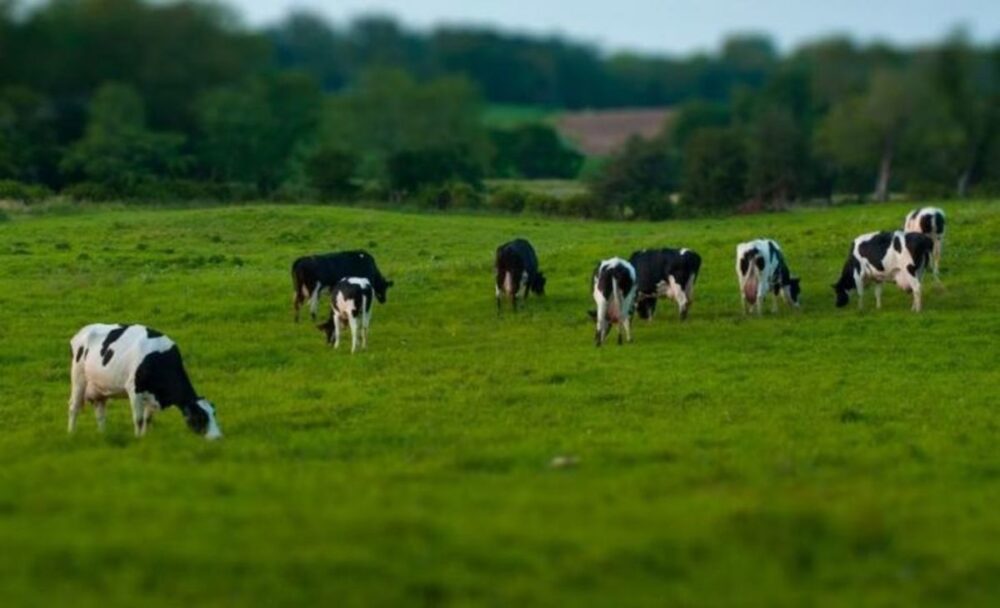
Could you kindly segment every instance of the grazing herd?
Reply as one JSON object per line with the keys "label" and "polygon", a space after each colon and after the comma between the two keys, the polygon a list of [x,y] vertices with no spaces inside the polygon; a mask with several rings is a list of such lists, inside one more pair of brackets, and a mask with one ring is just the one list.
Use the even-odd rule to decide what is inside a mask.
{"label": "grazing herd", "polygon": [[[162,333],[141,325],[88,324],[71,339],[71,387],[68,428],[73,433],[79,413],[86,401],[93,405],[99,430],[104,431],[106,401],[117,396],[129,398],[136,436],[145,436],[157,411],[170,406],[178,406],[191,430],[211,440],[222,436],[212,403],[197,394],[186,372],[178,346]],[[631,317],[637,312],[642,319],[652,320],[659,297],[675,300],[682,320],[688,316],[702,259],[693,249],[663,249],[636,250],[627,260],[616,256],[599,262],[592,275],[592,295],[597,309],[590,313],[596,322],[595,345],[602,346],[614,325],[618,325],[618,344],[632,341]],[[865,286],[873,282],[877,308],[881,307],[882,284],[891,281],[913,295],[913,311],[922,310],[922,275],[930,265],[937,281],[945,227],[945,214],[938,208],[922,208],[908,214],[902,231],[868,233],[855,238],[838,282],[833,284],[838,308],[848,305],[850,291],[857,291],[860,309]],[[325,334],[327,343],[339,348],[343,328],[351,328],[351,352],[367,348],[374,299],[384,304],[393,281],[385,279],[370,253],[359,250],[301,257],[292,264],[294,319],[298,322],[302,306],[309,300],[312,320],[316,320],[320,295],[325,289],[330,292],[330,312],[327,321],[317,326]],[[792,307],[800,307],[800,279],[793,276],[778,242],[767,238],[739,244],[736,249],[736,268],[744,311],[761,313],[764,297],[771,292],[774,311],[779,297]],[[540,270],[536,251],[527,240],[517,239],[501,245],[495,252],[495,291],[498,315],[504,299],[509,298],[513,309],[532,292],[543,296],[547,279]]]}

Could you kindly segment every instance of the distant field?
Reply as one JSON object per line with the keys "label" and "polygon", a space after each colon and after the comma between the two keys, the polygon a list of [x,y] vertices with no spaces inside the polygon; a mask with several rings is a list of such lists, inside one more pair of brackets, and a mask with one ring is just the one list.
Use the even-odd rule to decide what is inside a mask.
{"label": "distant field", "polygon": [[[334,207],[273,205],[187,210],[88,209],[71,215],[11,216],[0,225],[0,597],[3,606],[271,606],[476,605],[835,606],[992,605],[1000,595],[1000,461],[998,455],[1000,363],[1000,207],[995,203],[945,204],[949,217],[942,290],[929,289],[923,314],[910,314],[908,296],[890,286],[883,311],[835,310],[831,288],[854,235],[900,225],[908,206],[894,203],[716,220],[640,223],[553,221],[536,218],[406,214]],[[88,408],[76,436],[65,436],[69,338],[83,323],[145,322],[178,340],[197,389],[216,402],[225,439],[212,445],[189,433],[176,409],[162,412],[148,438],[134,440],[125,402],[110,407],[107,436],[98,436]],[[681,324],[669,302],[652,324],[637,324],[634,345],[593,348],[589,275],[596,260],[647,246],[692,246],[705,258],[690,320]],[[289,264],[299,253],[367,247],[396,286],[374,313],[370,351],[354,356],[325,348],[319,331],[291,320]],[[779,238],[804,290],[804,310],[748,319],[741,314],[732,257],[736,242],[763,235]],[[549,280],[547,297],[529,300],[521,314],[495,313],[491,271],[493,247],[517,234],[534,241]],[[556,456],[576,458],[576,467],[550,468]]]}
{"label": "distant field", "polygon": [[556,115],[556,111],[538,106],[507,105],[501,104],[490,104],[484,109],[483,120],[488,127],[499,128],[508,128],[531,123],[546,122]]}

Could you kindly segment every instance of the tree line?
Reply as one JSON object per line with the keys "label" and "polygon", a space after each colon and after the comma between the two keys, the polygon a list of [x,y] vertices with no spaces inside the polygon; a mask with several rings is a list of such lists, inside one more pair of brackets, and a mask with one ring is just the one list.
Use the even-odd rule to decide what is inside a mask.
{"label": "tree line", "polygon": [[[857,44],[842,38],[823,39],[781,56],[766,36],[744,35],[728,38],[716,53],[682,57],[612,54],[562,38],[511,34],[485,28],[448,26],[420,33],[387,18],[366,17],[338,26],[310,13],[295,12],[273,26],[251,31],[226,5],[193,1],[152,3],[141,0],[51,0],[29,9],[12,0],[0,0],[0,196],[60,190],[78,198],[251,198],[265,196],[401,199],[411,196],[440,207],[477,203],[485,177],[576,177],[584,161],[545,123],[499,129],[482,123],[486,103],[532,104],[557,109],[671,105],[678,109],[658,138],[633,141],[588,177],[592,198],[567,208],[587,208],[587,214],[666,217],[678,208],[704,211],[744,205],[754,208],[843,193],[884,199],[891,192],[963,196],[1000,190],[1000,138],[998,134],[1000,46],[978,47],[958,32],[937,46],[913,49]],[[499,205],[524,206],[521,194],[505,192]],[[535,209],[565,209],[565,205],[536,200]]]}

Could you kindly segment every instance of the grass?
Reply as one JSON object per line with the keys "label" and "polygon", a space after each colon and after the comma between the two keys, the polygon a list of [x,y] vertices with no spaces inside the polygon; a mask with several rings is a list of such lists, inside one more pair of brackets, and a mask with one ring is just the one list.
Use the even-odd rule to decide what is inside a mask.
{"label": "grass", "polygon": [[[0,593],[3,606],[386,605],[988,605],[1000,595],[1000,463],[997,450],[1000,210],[995,203],[950,204],[942,290],[929,290],[923,314],[911,314],[907,295],[888,287],[883,311],[834,310],[831,288],[854,235],[901,225],[907,205],[857,206],[728,219],[645,224],[425,215],[303,206],[162,210],[94,209],[74,215],[10,216],[0,228]],[[226,439],[211,445],[190,434],[176,410],[163,411],[148,437],[135,441],[124,401],[109,408],[108,433],[100,437],[87,409],[75,437],[65,436],[69,338],[81,325],[98,321],[144,322],[178,340],[196,388],[216,403]],[[593,348],[588,276],[597,259],[652,245],[692,246],[705,258],[690,320],[680,324],[668,303],[653,324],[638,324],[634,345]],[[289,264],[298,254],[353,247],[368,247],[396,286],[374,313],[370,351],[354,356],[326,349],[317,329],[291,321]],[[778,238],[804,288],[804,310],[748,319],[740,313],[733,258],[735,243],[761,234]],[[522,314],[495,315],[491,274],[493,247],[516,234],[533,240],[550,281],[546,298],[529,300]],[[578,459],[575,467],[550,468],[557,455]]]}

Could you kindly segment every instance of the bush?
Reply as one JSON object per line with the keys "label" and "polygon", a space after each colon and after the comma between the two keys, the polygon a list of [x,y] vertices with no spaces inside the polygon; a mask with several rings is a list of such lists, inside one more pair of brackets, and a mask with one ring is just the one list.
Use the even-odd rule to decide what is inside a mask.
{"label": "bush", "polygon": [[386,168],[391,188],[398,192],[418,192],[425,186],[443,184],[449,182],[464,182],[479,188],[483,170],[472,154],[460,147],[446,147],[401,151],[391,156],[387,161]]}
{"label": "bush", "polygon": [[494,210],[512,213],[519,213],[523,211],[525,207],[528,192],[522,189],[508,186],[500,188],[490,194],[488,201],[489,207]]}
{"label": "bush", "polygon": [[470,185],[462,182],[453,182],[448,184],[427,186],[421,189],[415,198],[418,206],[428,209],[445,210],[455,209],[462,210],[472,210],[480,208],[482,204],[482,195]]}
{"label": "bush", "polygon": [[322,197],[329,199],[337,199],[352,198],[359,188],[353,181],[360,161],[357,156],[348,152],[329,148],[319,148],[305,160],[304,168],[309,184],[319,192]]}
{"label": "bush", "polygon": [[598,197],[590,193],[576,194],[561,200],[560,205],[560,214],[565,216],[578,217],[592,219],[606,219],[611,218],[614,214],[614,208],[603,201]]}
{"label": "bush", "polygon": [[525,200],[525,204],[524,211],[527,212],[545,215],[558,215],[561,211],[561,199],[552,195],[535,192],[529,192]]}
{"label": "bush", "polygon": [[11,200],[20,202],[27,204],[43,200],[53,194],[45,186],[36,184],[28,184],[13,180],[0,180],[0,200]]}
{"label": "bush", "polygon": [[676,187],[677,159],[662,139],[644,140],[634,137],[628,141],[625,147],[604,166],[590,185],[591,195],[618,209],[618,215],[624,216],[627,207],[635,216],[650,219],[664,219],[672,215],[673,208],[668,199]]}
{"label": "bush", "polygon": [[699,131],[692,136],[685,147],[683,179],[683,203],[690,210],[697,212],[708,212],[720,210],[732,210],[744,201],[747,170],[746,152],[743,141],[738,132],[728,128],[712,128]]}
{"label": "bush", "polygon": [[121,193],[111,186],[102,183],[87,181],[81,181],[63,188],[62,193],[75,201],[81,202],[86,201],[104,201],[117,200],[122,197]]}
{"label": "bush", "polygon": [[544,178],[573,178],[577,176],[585,158],[577,152],[564,146],[557,132],[551,126],[540,124],[529,124],[510,129],[490,131],[490,136],[496,152],[493,164],[493,175],[505,177],[517,177],[533,179]]}

